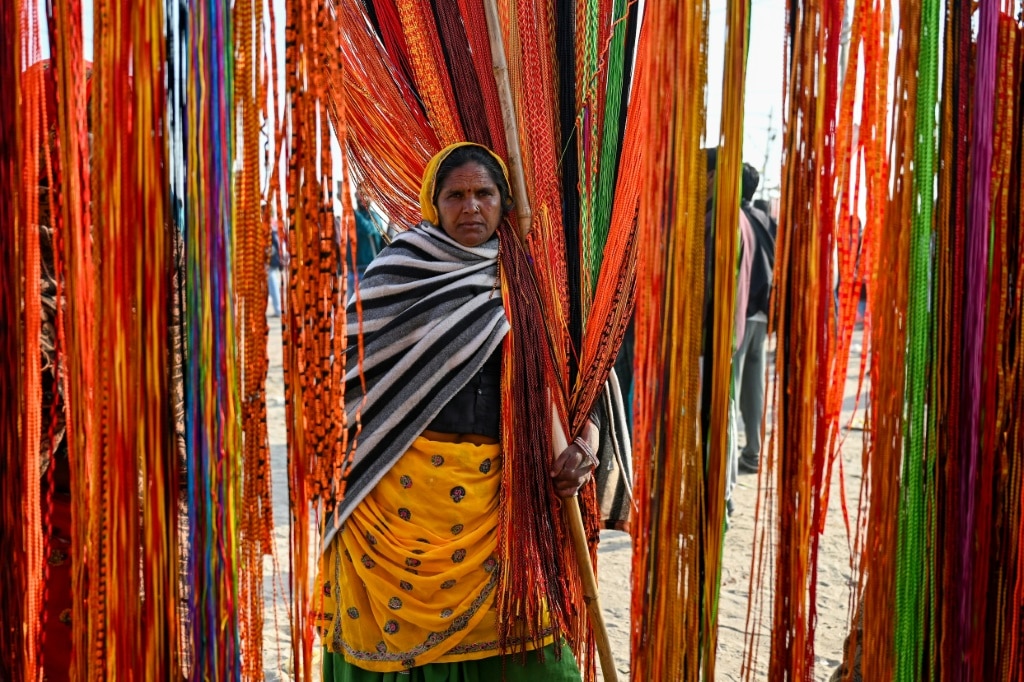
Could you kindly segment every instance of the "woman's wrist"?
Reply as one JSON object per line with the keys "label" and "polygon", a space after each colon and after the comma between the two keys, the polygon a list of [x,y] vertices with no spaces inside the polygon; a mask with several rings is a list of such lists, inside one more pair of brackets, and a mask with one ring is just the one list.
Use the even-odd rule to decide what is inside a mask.
{"label": "woman's wrist", "polygon": [[575,438],[574,442],[580,449],[594,468],[600,463],[597,455],[599,444],[599,429],[592,421],[588,419],[580,435]]}
{"label": "woman's wrist", "polygon": [[595,452],[598,450],[600,442],[600,428],[596,422],[590,419],[588,419],[584,427],[583,432],[584,437]]}

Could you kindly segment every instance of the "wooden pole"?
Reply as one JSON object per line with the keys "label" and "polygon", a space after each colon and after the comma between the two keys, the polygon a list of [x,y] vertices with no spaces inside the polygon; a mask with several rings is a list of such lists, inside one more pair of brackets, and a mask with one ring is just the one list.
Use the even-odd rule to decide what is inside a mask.
{"label": "wooden pole", "polygon": [[[501,29],[500,20],[495,0],[484,0],[484,4],[489,36],[493,67],[500,103],[508,150],[508,164],[511,174],[512,189],[516,206],[520,239],[525,240],[531,228],[532,214],[527,195],[516,118]],[[604,678],[607,682],[617,682],[617,672],[598,596],[597,582],[591,560],[578,499],[574,497],[563,502],[563,509],[570,532],[584,591],[584,597],[594,635]],[[566,434],[552,402],[552,444],[554,453],[561,453],[568,445]]]}
{"label": "wooden pole", "polygon": [[527,195],[516,116],[504,48],[499,16],[495,0],[485,0],[484,4],[489,37],[494,75],[497,86],[508,150],[507,159],[516,208],[520,239],[524,241],[531,230],[532,212]]}
{"label": "wooden pole", "polygon": [[[597,581],[591,559],[578,498],[575,496],[563,502],[563,513],[569,527],[584,593],[584,599],[594,634],[604,680],[608,682],[617,682],[617,671],[598,595]],[[552,419],[552,449],[554,453],[562,453],[568,445],[567,438],[559,416],[552,401],[551,405]]]}

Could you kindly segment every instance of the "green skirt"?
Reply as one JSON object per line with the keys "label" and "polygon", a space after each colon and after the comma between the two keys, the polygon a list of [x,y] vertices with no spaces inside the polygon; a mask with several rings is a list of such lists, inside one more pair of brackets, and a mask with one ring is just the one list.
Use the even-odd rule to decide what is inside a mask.
{"label": "green skirt", "polygon": [[556,644],[551,644],[541,650],[545,659],[541,661],[537,651],[527,652],[525,663],[520,655],[496,656],[481,659],[451,663],[433,663],[406,671],[381,673],[364,670],[346,661],[343,654],[325,651],[322,668],[324,682],[500,682],[580,682],[581,675],[571,651],[565,644],[561,644],[561,660],[556,659]]}

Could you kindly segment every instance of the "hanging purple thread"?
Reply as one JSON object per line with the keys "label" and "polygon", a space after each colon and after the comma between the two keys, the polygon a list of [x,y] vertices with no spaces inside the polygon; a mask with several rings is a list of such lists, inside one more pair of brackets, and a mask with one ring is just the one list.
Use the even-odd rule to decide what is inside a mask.
{"label": "hanging purple thread", "polygon": [[979,420],[982,356],[986,294],[990,216],[990,191],[997,38],[998,0],[982,0],[980,7],[970,173],[971,182],[966,243],[966,261],[967,283],[963,332],[963,361],[964,381],[961,388],[961,452],[964,457],[966,476],[961,513],[962,565],[958,640],[962,654],[961,678],[966,675],[971,654],[968,650],[972,617],[972,596],[974,557],[973,541],[978,480]]}

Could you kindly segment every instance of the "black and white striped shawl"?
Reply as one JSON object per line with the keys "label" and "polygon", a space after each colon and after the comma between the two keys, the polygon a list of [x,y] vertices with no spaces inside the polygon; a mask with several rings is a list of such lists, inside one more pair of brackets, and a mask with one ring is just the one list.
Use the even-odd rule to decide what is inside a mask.
{"label": "black and white striped shawl", "polygon": [[358,359],[358,336],[360,331],[354,298],[349,302],[345,399],[350,439],[354,438],[354,462],[346,478],[345,494],[335,510],[336,519],[327,522],[322,545],[325,550],[341,524],[457,392],[478,372],[509,330],[497,279],[498,236],[475,248],[462,246],[438,227],[425,222],[398,235],[371,263],[359,285],[364,354],[361,368]]}

